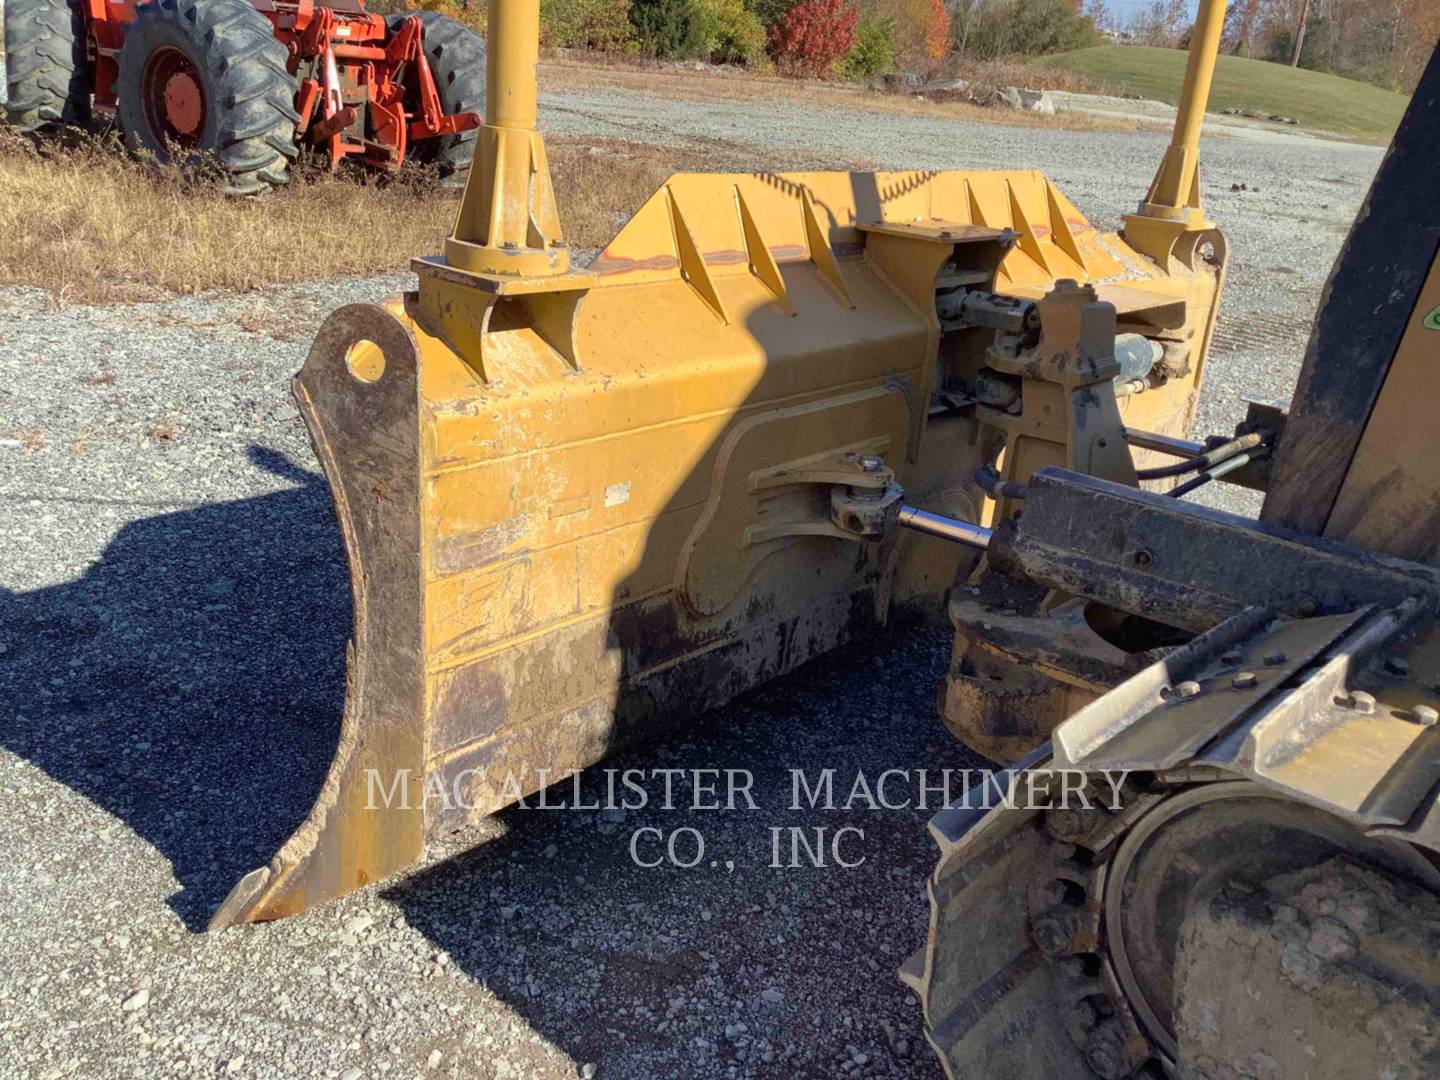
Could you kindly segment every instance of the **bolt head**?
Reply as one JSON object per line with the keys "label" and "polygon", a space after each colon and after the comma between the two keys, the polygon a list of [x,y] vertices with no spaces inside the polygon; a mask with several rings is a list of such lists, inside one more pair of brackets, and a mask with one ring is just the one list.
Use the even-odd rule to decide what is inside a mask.
{"label": "bolt head", "polygon": [[1258,677],[1254,672],[1244,671],[1235,675],[1232,679],[1232,686],[1236,689],[1247,689],[1255,687],[1258,683]]}
{"label": "bolt head", "polygon": [[1034,896],[1036,901],[1052,907],[1060,905],[1065,899],[1065,890],[1064,883],[1057,879],[1053,879],[1047,883],[1036,888]]}
{"label": "bolt head", "polygon": [[1417,705],[1411,711],[1411,720],[1423,727],[1431,727],[1440,721],[1440,712],[1433,707],[1425,705]]}
{"label": "bolt head", "polygon": [[1084,999],[1070,1003],[1065,1010],[1065,1019],[1067,1026],[1083,1034],[1087,1034],[1096,1026],[1098,1019],[1094,1006]]}
{"label": "bolt head", "polygon": [[1069,840],[1079,837],[1086,831],[1087,819],[1080,810],[1069,808],[1050,809],[1046,815],[1046,827],[1050,833],[1060,839]]}
{"label": "bolt head", "polygon": [[1037,946],[1046,956],[1055,957],[1067,954],[1072,951],[1072,933],[1064,920],[1056,915],[1046,914],[1032,920],[1031,931]]}
{"label": "bolt head", "polygon": [[1280,666],[1286,662],[1288,656],[1283,652],[1274,652],[1263,657],[1263,663],[1267,666]]}
{"label": "bolt head", "polygon": [[872,473],[880,471],[883,467],[883,463],[880,458],[872,456],[866,456],[859,459],[859,463],[863,471]]}
{"label": "bolt head", "polygon": [[1135,1060],[1124,1034],[1113,1020],[1098,1026],[1091,1032],[1084,1049],[1086,1059],[1096,1074],[1106,1080],[1118,1080],[1129,1075],[1139,1063]]}

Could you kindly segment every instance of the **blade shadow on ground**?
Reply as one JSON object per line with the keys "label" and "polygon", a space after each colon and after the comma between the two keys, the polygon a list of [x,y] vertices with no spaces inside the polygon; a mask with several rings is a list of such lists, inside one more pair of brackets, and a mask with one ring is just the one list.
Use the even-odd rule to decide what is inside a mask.
{"label": "blade shadow on ground", "polygon": [[83,577],[25,593],[0,589],[0,623],[7,627],[8,656],[0,671],[0,696],[10,717],[1,737],[8,748],[116,816],[169,859],[181,888],[169,902],[188,928],[199,932],[237,877],[265,861],[302,820],[323,778],[335,745],[345,686],[345,648],[351,617],[343,550],[323,479],[274,451],[256,446],[249,451],[255,465],[295,482],[296,487],[250,498],[178,509],[125,524]]}

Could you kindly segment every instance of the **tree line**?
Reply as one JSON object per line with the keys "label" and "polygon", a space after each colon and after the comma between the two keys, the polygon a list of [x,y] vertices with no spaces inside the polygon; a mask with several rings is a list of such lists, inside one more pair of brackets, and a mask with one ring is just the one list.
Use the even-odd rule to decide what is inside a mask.
{"label": "tree line", "polygon": [[[808,75],[862,78],[897,70],[934,74],[943,64],[1059,53],[1116,40],[1146,45],[1181,48],[1188,46],[1192,25],[1188,0],[1154,0],[1122,22],[1105,0],[541,0],[542,43],[548,46],[628,53],[664,59],[697,60]],[[1225,19],[1223,52],[1328,72],[1407,92],[1412,89],[1440,33],[1440,0],[1231,0]],[[373,0],[372,5],[437,8],[474,25],[483,23],[485,0]]]}
{"label": "tree line", "polygon": [[[1222,41],[1222,52],[1330,73],[1405,92],[1412,91],[1440,35],[1440,0],[1233,0],[1227,10]],[[1101,31],[1126,34],[1138,44],[1179,47],[1187,45],[1191,22],[1185,0],[1157,0],[1123,25],[1099,0],[1093,0],[1087,9]]]}

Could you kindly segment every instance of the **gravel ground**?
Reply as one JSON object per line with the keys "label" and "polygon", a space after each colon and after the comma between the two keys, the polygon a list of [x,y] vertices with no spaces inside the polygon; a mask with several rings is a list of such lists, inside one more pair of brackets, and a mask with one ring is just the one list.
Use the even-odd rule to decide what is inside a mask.
{"label": "gravel ground", "polygon": [[[644,811],[617,822],[590,812],[508,812],[446,844],[419,872],[294,920],[207,936],[199,931],[234,879],[264,861],[305,812],[334,744],[349,614],[342,553],[325,492],[286,386],[324,312],[343,302],[381,298],[405,284],[401,278],[285,287],[260,296],[196,297],[125,307],[56,307],[34,290],[0,290],[0,773],[5,965],[0,974],[0,1074],[11,1076],[575,1076],[596,1065],[600,1077],[937,1075],[920,1039],[917,1009],[892,973],[925,932],[924,877],[933,859],[922,810],[789,812],[789,768],[836,769],[839,790],[856,771],[973,765],[935,722],[933,696],[950,644],[943,630],[913,627],[842,651],[711,716],[682,740],[624,755],[615,767],[751,769],[760,811]],[[1215,139],[1207,149],[1206,200],[1233,243],[1226,313],[1198,430],[1226,430],[1240,414],[1240,392],[1288,396],[1320,285],[1381,152],[1342,144]],[[638,101],[600,90],[552,95],[542,113],[549,128],[670,144],[701,136],[836,153],[895,167],[1043,167],[1092,218],[1113,224],[1149,181],[1163,137],[966,125],[918,116],[827,113],[795,103]],[[863,827],[859,868],[769,869],[771,825]],[[635,867],[625,850],[632,827],[700,828],[709,848],[696,869]]]}

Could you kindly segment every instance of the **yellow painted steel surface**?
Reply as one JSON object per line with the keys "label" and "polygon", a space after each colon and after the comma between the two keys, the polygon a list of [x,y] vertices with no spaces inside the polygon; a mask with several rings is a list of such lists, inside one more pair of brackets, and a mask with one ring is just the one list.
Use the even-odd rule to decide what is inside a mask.
{"label": "yellow painted steel surface", "polygon": [[487,18],[486,120],[477,133],[475,159],[451,236],[446,239],[443,251],[450,264],[483,273],[542,275],[564,274],[569,268],[569,249],[564,245],[543,140],[535,128],[538,105],[538,90],[535,77],[539,48],[539,0],[489,0]]}
{"label": "yellow painted steel surface", "polygon": [[1440,257],[1432,264],[1351,463],[1325,529],[1325,535],[1430,564],[1440,563],[1440,427],[1432,423],[1423,405],[1434,396],[1434,361],[1440,353]]}
{"label": "yellow painted steel surface", "polygon": [[[933,297],[946,274],[998,292],[1037,296],[1062,277],[1122,290],[1120,328],[1191,341],[1194,360],[1188,375],[1125,401],[1128,423],[1178,433],[1188,425],[1219,282],[1214,266],[1168,272],[1092,226],[1040,172],[675,175],[586,269],[546,277],[479,275],[436,259],[416,262],[421,287],[398,304],[341,309],[325,327],[296,385],[350,548],[358,627],[341,751],[310,820],[273,861],[237,886],[215,924],[283,916],[404,868],[420,854],[426,834],[496,810],[644,735],[672,729],[706,709],[884,622],[895,605],[937,600],[960,566],[956,548],[918,534],[871,544],[826,534],[828,488],[783,478],[852,455],[880,455],[916,504],[974,520],[979,513],[977,426],[972,414],[935,408],[945,387],[981,362],[941,335]],[[375,791],[394,792],[400,777],[417,806],[376,809]],[[1174,325],[1148,324],[1158,310]]]}
{"label": "yellow painted steel surface", "polygon": [[1199,143],[1225,21],[1227,0],[1200,0],[1192,33],[1184,81],[1180,93],[1172,139],[1138,212],[1126,217],[1126,232],[1136,249],[1164,264],[1175,242],[1187,232],[1214,228],[1207,220],[1202,207],[1199,168]]}

